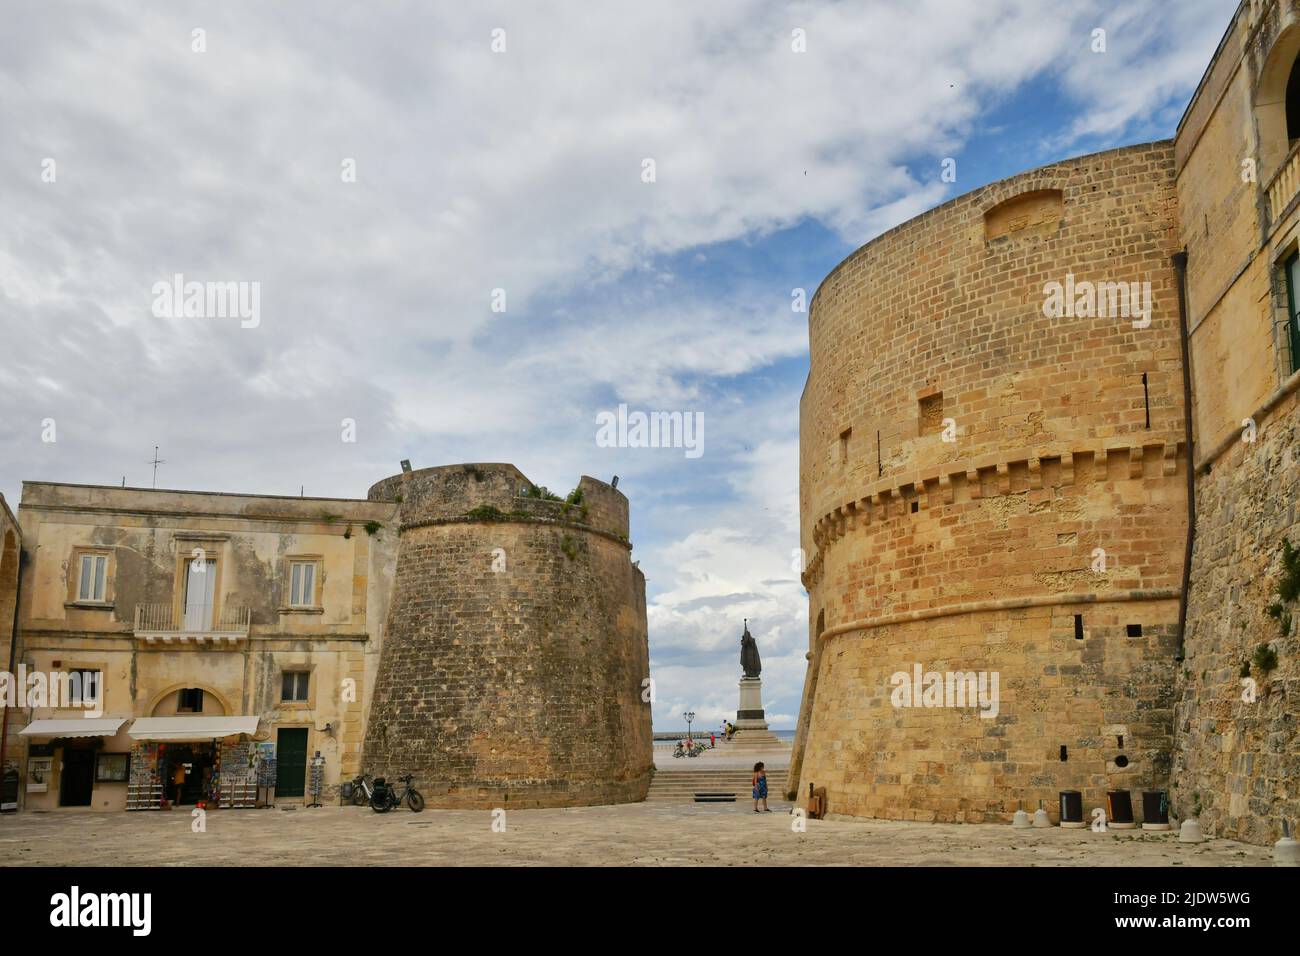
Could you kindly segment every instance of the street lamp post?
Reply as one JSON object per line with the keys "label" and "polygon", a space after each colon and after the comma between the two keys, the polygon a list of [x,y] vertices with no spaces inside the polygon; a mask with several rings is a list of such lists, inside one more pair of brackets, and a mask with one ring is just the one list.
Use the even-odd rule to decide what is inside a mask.
{"label": "street lamp post", "polygon": [[686,719],[688,726],[688,746],[690,746],[692,742],[691,731],[691,725],[696,715],[694,711],[688,711],[683,713],[683,717]]}

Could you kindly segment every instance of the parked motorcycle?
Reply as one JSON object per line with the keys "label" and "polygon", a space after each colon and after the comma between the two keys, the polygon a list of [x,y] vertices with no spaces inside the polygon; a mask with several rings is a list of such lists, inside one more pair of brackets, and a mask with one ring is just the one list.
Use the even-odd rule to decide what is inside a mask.
{"label": "parked motorcycle", "polygon": [[414,775],[409,774],[401,778],[402,788],[400,792],[383,778],[376,778],[373,782],[373,792],[369,803],[374,812],[385,813],[405,802],[413,812],[421,812],[425,806],[424,798],[411,784]]}

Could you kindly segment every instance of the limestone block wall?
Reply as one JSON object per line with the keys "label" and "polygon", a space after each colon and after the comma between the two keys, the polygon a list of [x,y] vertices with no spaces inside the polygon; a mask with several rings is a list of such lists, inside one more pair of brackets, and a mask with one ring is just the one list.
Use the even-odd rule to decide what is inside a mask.
{"label": "limestone block wall", "polygon": [[[1274,0],[1242,3],[1180,126],[1175,140],[1180,234],[1188,253],[1187,286],[1190,361],[1194,397],[1197,524],[1189,587],[1185,660],[1179,671],[1171,797],[1178,813],[1199,815],[1207,834],[1267,844],[1280,838],[1282,820],[1300,821],[1300,669],[1297,665],[1299,609],[1290,604],[1278,610],[1293,619],[1289,631],[1266,610],[1278,600],[1283,540],[1300,547],[1295,500],[1300,484],[1297,358],[1289,338],[1289,304],[1284,269],[1300,238],[1300,190],[1285,167],[1294,160],[1286,124],[1286,89],[1300,49],[1300,5]],[[1277,657],[1276,668],[1266,672],[1250,660],[1262,643]],[[1254,443],[1244,440],[1247,420],[1257,427]],[[1255,681],[1253,695],[1242,681]]]}
{"label": "limestone block wall", "polygon": [[[1171,795],[1175,809],[1187,816],[1197,811],[1208,833],[1255,843],[1271,843],[1281,836],[1280,820],[1300,821],[1300,735],[1296,702],[1300,700],[1300,606],[1280,601],[1276,591],[1282,575],[1282,540],[1300,548],[1300,520],[1296,493],[1300,486],[1300,402],[1293,391],[1262,426],[1254,443],[1235,442],[1197,482],[1197,538],[1193,557],[1185,663],[1179,673],[1176,752]],[[1277,666],[1270,673],[1248,664],[1259,644],[1268,644],[1277,657]],[[1293,619],[1288,633],[1266,608],[1278,602]],[[1254,695],[1246,694],[1245,676],[1257,682]]]}
{"label": "limestone block wall", "polygon": [[[962,196],[888,232],[853,254],[821,284],[810,311],[811,370],[801,407],[801,515],[810,602],[810,666],[794,759],[800,799],[810,783],[826,788],[831,813],[937,820],[1000,820],[1019,803],[1055,810],[1057,790],[1081,789],[1088,807],[1102,805],[1105,789],[1164,785],[1169,775],[1178,602],[1186,524],[1186,471],[1176,279],[1170,260],[1177,248],[1172,144],[1163,141],[1049,165]],[[899,708],[891,698],[891,675],[919,664],[924,671],[996,672],[1000,678],[997,717],[982,718],[974,708]],[[1042,309],[1050,283],[1136,283],[1149,298],[1149,325],[1139,313],[1145,302],[1050,317]]]}
{"label": "limestone block wall", "polygon": [[652,765],[650,705],[642,699],[642,681],[649,676],[644,579],[628,555],[626,498],[606,484],[583,477],[583,503],[571,505],[520,496],[531,484],[513,465],[483,464],[427,469],[383,481],[371,489],[371,497],[398,500],[401,534],[385,640],[366,732],[364,762],[367,772],[392,778],[410,772],[432,806],[481,808],[584,805],[641,800],[648,789]]}

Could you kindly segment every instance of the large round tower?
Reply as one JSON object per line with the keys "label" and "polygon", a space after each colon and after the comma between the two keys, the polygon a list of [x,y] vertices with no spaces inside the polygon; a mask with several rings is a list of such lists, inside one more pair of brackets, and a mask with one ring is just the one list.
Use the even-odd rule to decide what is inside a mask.
{"label": "large round tower", "polygon": [[1103,805],[1105,790],[1165,785],[1169,769],[1179,596],[1186,523],[1184,429],[1177,287],[1171,259],[1176,250],[1172,146],[1160,142],[1059,162],[976,190],[903,224],[856,251],[821,284],[809,312],[811,369],[801,407],[801,522],[810,604],[810,661],[791,776],[803,798],[810,784],[826,788],[830,813],[940,821],[1001,820],[1018,805],[1055,811],[1059,789],[1081,789],[1087,807]]}
{"label": "large round tower", "polygon": [[649,677],[644,575],[630,561],[627,499],[611,486],[584,476],[567,502],[537,497],[531,482],[511,464],[475,464],[432,468],[399,474],[370,488],[370,499],[397,501],[400,536],[392,594],[364,746],[364,769],[391,779],[410,771],[431,806],[481,808],[566,806],[637,801],[646,796],[652,767],[651,714],[642,683]]}

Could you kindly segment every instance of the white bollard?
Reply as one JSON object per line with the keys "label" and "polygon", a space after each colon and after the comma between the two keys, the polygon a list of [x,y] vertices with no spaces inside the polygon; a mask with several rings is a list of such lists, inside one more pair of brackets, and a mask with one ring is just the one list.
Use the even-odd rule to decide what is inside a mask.
{"label": "white bollard", "polygon": [[1012,827],[1016,829],[1026,829],[1031,827],[1029,815],[1020,808],[1013,815]]}
{"label": "white bollard", "polygon": [[1041,807],[1035,811],[1032,824],[1033,828],[1050,828],[1052,825],[1049,817],[1045,809]]}
{"label": "white bollard", "polygon": [[1300,867],[1300,843],[1291,837],[1287,821],[1282,821],[1283,837],[1274,844],[1273,853],[1274,866]]}
{"label": "white bollard", "polygon": [[1198,819],[1190,818],[1183,821],[1180,827],[1179,834],[1179,843],[1196,843],[1205,842]]}

